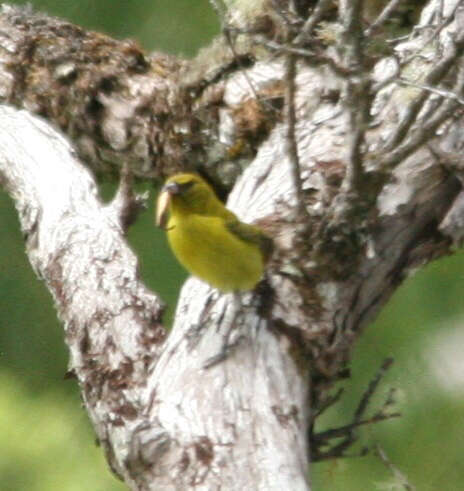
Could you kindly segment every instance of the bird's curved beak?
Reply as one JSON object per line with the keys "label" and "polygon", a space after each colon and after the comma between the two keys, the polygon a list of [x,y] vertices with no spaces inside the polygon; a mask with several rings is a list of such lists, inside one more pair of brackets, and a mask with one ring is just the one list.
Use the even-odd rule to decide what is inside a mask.
{"label": "bird's curved beak", "polygon": [[158,197],[157,202],[155,220],[156,225],[164,230],[166,227],[168,218],[170,198],[172,196],[166,191],[162,190]]}
{"label": "bird's curved beak", "polygon": [[173,195],[179,194],[181,190],[181,186],[178,183],[174,182],[170,182],[166,184],[165,184],[162,189],[161,191],[163,192],[167,192],[168,194]]}
{"label": "bird's curved beak", "polygon": [[155,222],[157,226],[163,229],[166,229],[169,213],[169,207],[172,194],[173,195],[179,194],[180,188],[178,184],[173,182],[167,184],[162,188],[158,197],[156,211]]}

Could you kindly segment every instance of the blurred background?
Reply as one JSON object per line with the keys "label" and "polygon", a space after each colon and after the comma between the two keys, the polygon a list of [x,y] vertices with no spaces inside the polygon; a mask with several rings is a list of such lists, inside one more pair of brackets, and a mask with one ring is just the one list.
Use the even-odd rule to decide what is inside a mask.
{"label": "blurred background", "polygon": [[[454,491],[463,487],[464,467],[461,462],[464,445],[464,301],[464,253],[459,253],[433,263],[405,282],[374,324],[368,328],[355,347],[351,368],[352,378],[342,384],[346,393],[339,405],[328,413],[319,424],[319,429],[349,423],[356,404],[385,357],[394,356],[395,363],[384,380],[374,404],[380,405],[391,388],[396,388],[394,410],[402,413],[402,417],[362,429],[358,446],[352,451],[353,455],[363,446],[380,445],[396,469],[392,471],[374,454],[315,464],[312,470],[314,490],[335,491],[404,489],[401,472],[417,490]],[[24,252],[24,245],[13,204],[6,194],[0,191],[0,380],[0,490],[5,491],[114,491],[126,489],[109,471],[82,406],[75,381],[64,380],[68,356],[50,295],[32,272]],[[145,49],[192,56],[219,32],[219,24],[208,0],[110,0],[52,0],[46,1],[32,0],[33,7],[115,37],[136,39]],[[172,315],[179,289],[185,275],[170,254],[162,237],[153,226],[153,209],[148,209],[131,229],[129,239],[140,259],[142,275],[148,286],[159,292],[170,307],[168,315]],[[111,196],[113,189],[110,184],[101,191],[105,197]],[[154,194],[153,186],[147,184],[146,188]]]}

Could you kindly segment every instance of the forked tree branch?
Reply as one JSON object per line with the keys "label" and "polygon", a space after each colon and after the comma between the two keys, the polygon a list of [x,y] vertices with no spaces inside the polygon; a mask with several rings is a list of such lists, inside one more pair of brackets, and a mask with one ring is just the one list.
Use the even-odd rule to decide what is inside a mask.
{"label": "forked tree branch", "polygon": [[110,205],[105,206],[98,200],[95,183],[89,173],[76,159],[69,144],[45,123],[23,111],[4,106],[0,110],[0,181],[16,202],[30,260],[35,271],[45,282],[53,296],[64,328],[70,355],[68,375],[77,378],[86,408],[111,467],[133,489],[183,489],[222,486],[232,489],[246,489],[250,476],[260,469],[255,482],[268,489],[306,489],[307,450],[305,435],[309,379],[287,355],[288,340],[268,330],[270,320],[259,315],[250,295],[243,297],[243,311],[235,323],[234,338],[243,339],[233,361],[227,360],[217,367],[205,370],[205,362],[221,349],[223,330],[230,329],[230,325],[217,319],[228,317],[233,304],[228,296],[222,297],[196,281],[189,282],[179,306],[173,331],[167,340],[161,323],[162,303],[139,281],[136,259],[124,240],[126,213],[121,210],[132,205],[123,179],[121,191]]}

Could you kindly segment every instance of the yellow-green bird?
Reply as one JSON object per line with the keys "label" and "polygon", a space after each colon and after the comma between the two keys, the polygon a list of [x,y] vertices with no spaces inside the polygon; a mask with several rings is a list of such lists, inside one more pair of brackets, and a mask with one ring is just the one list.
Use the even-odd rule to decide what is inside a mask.
{"label": "yellow-green bird", "polygon": [[156,224],[166,230],[169,243],[177,259],[189,272],[223,292],[250,290],[254,288],[261,278],[266,264],[272,252],[273,246],[272,240],[258,227],[241,222],[217,197],[211,187],[197,174],[183,173],[174,175],[167,179],[158,198],[156,217]]}

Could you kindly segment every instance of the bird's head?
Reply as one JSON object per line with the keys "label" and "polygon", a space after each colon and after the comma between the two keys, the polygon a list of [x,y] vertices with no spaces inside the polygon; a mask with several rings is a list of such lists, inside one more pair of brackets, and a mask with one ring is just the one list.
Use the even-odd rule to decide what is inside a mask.
{"label": "bird's head", "polygon": [[157,201],[156,224],[162,228],[166,228],[169,213],[175,212],[183,214],[208,214],[210,207],[214,205],[218,199],[210,186],[199,176],[195,174],[185,173],[173,175],[167,179],[161,191]]}

